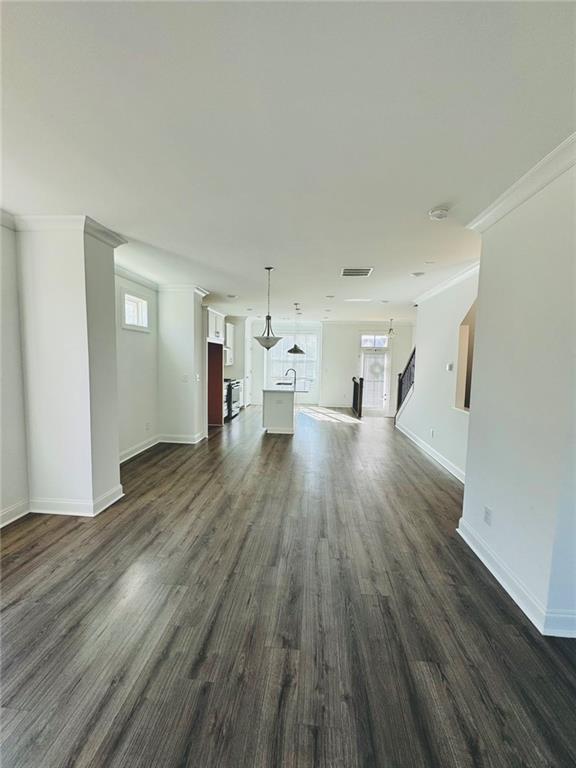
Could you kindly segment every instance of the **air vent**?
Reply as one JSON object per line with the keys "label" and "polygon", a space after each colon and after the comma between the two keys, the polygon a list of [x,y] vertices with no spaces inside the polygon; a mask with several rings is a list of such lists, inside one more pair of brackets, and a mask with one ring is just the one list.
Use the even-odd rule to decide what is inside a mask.
{"label": "air vent", "polygon": [[341,276],[346,277],[366,277],[370,276],[373,271],[373,267],[361,267],[353,268],[342,268],[341,272]]}

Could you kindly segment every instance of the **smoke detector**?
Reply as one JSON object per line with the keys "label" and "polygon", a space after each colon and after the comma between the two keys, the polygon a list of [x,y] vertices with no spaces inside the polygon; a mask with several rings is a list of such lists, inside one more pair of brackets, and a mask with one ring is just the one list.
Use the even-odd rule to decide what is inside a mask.
{"label": "smoke detector", "polygon": [[428,214],[430,219],[434,221],[441,221],[446,219],[448,215],[449,211],[448,206],[439,206],[433,208],[429,210]]}

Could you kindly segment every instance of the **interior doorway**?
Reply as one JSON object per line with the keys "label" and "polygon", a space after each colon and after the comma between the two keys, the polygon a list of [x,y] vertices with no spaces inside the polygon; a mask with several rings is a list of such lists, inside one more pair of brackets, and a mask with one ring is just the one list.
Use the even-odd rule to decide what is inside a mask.
{"label": "interior doorway", "polygon": [[389,352],[385,350],[380,351],[367,351],[363,353],[362,364],[362,375],[364,380],[363,395],[363,407],[389,411],[390,407],[390,367]]}

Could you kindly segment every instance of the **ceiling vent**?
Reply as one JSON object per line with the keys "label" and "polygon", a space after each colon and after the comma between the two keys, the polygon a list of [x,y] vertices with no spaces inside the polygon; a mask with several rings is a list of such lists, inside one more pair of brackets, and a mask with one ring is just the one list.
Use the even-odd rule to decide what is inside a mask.
{"label": "ceiling vent", "polygon": [[341,277],[366,277],[370,276],[373,271],[373,267],[360,267],[354,268],[351,267],[347,268],[341,268]]}

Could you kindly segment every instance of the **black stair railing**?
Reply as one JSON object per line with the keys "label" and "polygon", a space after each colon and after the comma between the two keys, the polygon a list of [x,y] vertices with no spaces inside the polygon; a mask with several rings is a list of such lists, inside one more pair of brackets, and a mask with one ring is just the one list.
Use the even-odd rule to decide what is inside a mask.
{"label": "black stair railing", "polygon": [[397,413],[414,383],[415,369],[415,361],[416,349],[414,348],[406,365],[402,373],[398,374],[397,403]]}
{"label": "black stair railing", "polygon": [[353,385],[353,394],[352,409],[358,418],[362,417],[363,385],[364,381],[363,377],[352,377]]}

